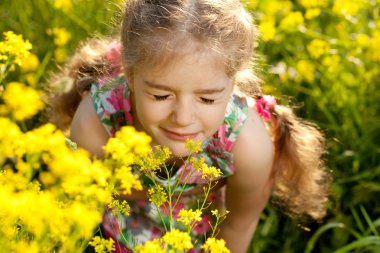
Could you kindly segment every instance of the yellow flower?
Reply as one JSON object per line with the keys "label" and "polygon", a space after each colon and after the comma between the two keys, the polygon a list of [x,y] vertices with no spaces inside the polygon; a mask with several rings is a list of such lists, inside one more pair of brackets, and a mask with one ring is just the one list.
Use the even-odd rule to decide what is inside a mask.
{"label": "yellow flower", "polygon": [[214,253],[229,253],[230,251],[225,245],[225,241],[222,239],[208,238],[205,243],[201,248],[205,250],[205,252]]}
{"label": "yellow flower", "polygon": [[211,181],[216,178],[223,174],[222,173],[220,169],[213,166],[210,166],[210,168],[207,164],[203,163],[201,167],[202,175],[202,179],[206,179],[206,178],[210,181]]}
{"label": "yellow flower", "polygon": [[41,98],[41,94],[33,88],[25,86],[24,84],[16,82],[12,82],[7,85],[2,97],[3,97],[5,104],[9,111],[11,113],[15,120],[24,120],[29,118],[35,115],[36,113],[44,108],[44,104]]}
{"label": "yellow flower", "polygon": [[151,149],[150,145],[151,137],[146,134],[142,132],[137,132],[132,126],[126,126],[117,131],[114,138],[110,138],[104,148],[105,153],[106,157],[113,160],[113,162],[126,166],[130,165],[135,162],[137,156],[142,156],[147,154]]}
{"label": "yellow flower", "polygon": [[380,62],[380,33],[379,31],[375,31],[373,34],[373,36],[370,41],[369,46],[368,54],[368,58],[376,62]]}
{"label": "yellow flower", "polygon": [[193,246],[190,235],[187,233],[180,231],[177,229],[173,229],[165,234],[162,238],[165,243],[170,246],[177,250],[184,251],[191,249]]}
{"label": "yellow flower", "polygon": [[306,81],[310,82],[314,81],[314,77],[315,69],[316,69],[314,64],[307,60],[301,60],[297,62],[296,69],[301,79],[305,79]]}
{"label": "yellow flower", "polygon": [[185,142],[185,148],[191,153],[198,153],[202,151],[201,144],[201,142],[200,141],[194,142],[195,141],[191,139],[187,139]]}
{"label": "yellow flower", "polygon": [[72,7],[72,1],[70,0],[55,0],[54,3],[54,8],[59,9],[65,12],[69,11]]}
{"label": "yellow flower", "polygon": [[13,31],[3,32],[5,38],[4,41],[0,41],[0,63],[10,61],[11,64],[14,63],[20,66],[22,65],[22,61],[28,56],[30,52],[28,52],[32,49],[32,45],[27,40],[23,40],[22,35],[17,35],[12,32]]}
{"label": "yellow flower", "polygon": [[121,203],[120,200],[113,200],[112,202],[108,204],[108,207],[114,210],[111,212],[115,214],[120,214],[120,213],[125,215],[129,215],[130,211],[130,207],[126,200],[123,200]]}
{"label": "yellow flower", "polygon": [[55,36],[54,37],[54,44],[59,47],[61,47],[67,44],[71,37],[71,33],[64,28],[60,27],[55,27],[57,28],[49,29],[47,34]]}
{"label": "yellow flower", "polygon": [[333,12],[339,15],[345,15],[356,16],[361,8],[365,2],[360,0],[336,0],[335,2],[334,0],[333,11]]}
{"label": "yellow flower", "polygon": [[[277,16],[278,15],[285,15],[291,11],[292,7],[292,2],[287,0],[280,1],[276,0],[270,0],[266,1],[263,1],[262,6],[260,6],[263,10],[266,16],[273,17]],[[260,1],[258,1],[259,6],[260,5]]]}
{"label": "yellow flower", "polygon": [[307,49],[311,56],[311,57],[316,59],[320,58],[323,54],[327,53],[330,49],[330,47],[329,43],[323,40],[318,39],[314,39],[307,45]]}
{"label": "yellow flower", "polygon": [[190,210],[183,209],[182,208],[178,214],[178,217],[179,215],[178,221],[182,222],[183,224],[192,226],[196,221],[200,221],[202,220],[201,216],[202,214],[201,210],[197,209],[194,212],[191,208]]}
{"label": "yellow flower", "polygon": [[65,61],[68,57],[68,53],[66,48],[65,48],[59,47],[61,48],[57,48],[54,50],[54,54],[55,60],[59,63],[61,63]]}
{"label": "yellow flower", "polygon": [[328,6],[328,0],[298,0],[299,3],[307,9],[316,8],[324,8]]}
{"label": "yellow flower", "polygon": [[98,236],[96,236],[91,239],[93,240],[89,242],[89,245],[93,246],[96,253],[102,253],[113,252],[115,249],[114,242],[112,238],[106,239],[102,238]]}
{"label": "yellow flower", "polygon": [[148,191],[148,195],[149,201],[156,205],[158,207],[159,207],[168,201],[167,194],[164,189],[164,188],[159,185],[155,185],[155,186],[149,189]]}
{"label": "yellow flower", "polygon": [[30,53],[22,60],[21,69],[24,72],[32,72],[36,70],[40,64],[40,62],[38,58],[35,54],[31,53]]}
{"label": "yellow flower", "polygon": [[297,11],[298,12],[292,12],[287,15],[282,21],[281,19],[280,26],[281,28],[287,31],[290,31],[296,29],[301,25],[304,23],[304,19],[302,15],[302,13]]}
{"label": "yellow flower", "polygon": [[124,194],[129,195],[132,193],[132,189],[141,190],[142,190],[142,186],[138,178],[138,175],[132,173],[132,171],[131,167],[126,166],[122,166],[122,167],[116,169],[115,172],[115,176],[120,182],[120,189],[123,193]]}
{"label": "yellow flower", "polygon": [[358,34],[356,38],[356,40],[357,44],[361,47],[367,47],[369,45],[370,39],[369,41],[369,36],[365,34]]}
{"label": "yellow flower", "polygon": [[148,241],[143,245],[137,245],[134,251],[136,253],[153,253],[151,252],[158,253],[166,253],[165,249],[163,249],[162,244],[162,242],[158,239],[153,239],[152,241]]}
{"label": "yellow flower", "polygon": [[154,173],[157,171],[161,171],[161,168],[165,166],[165,163],[170,156],[171,154],[169,148],[161,146],[156,146],[151,150],[147,153],[136,157],[136,164],[139,165],[140,170],[145,173],[150,173],[148,172]]}
{"label": "yellow flower", "polygon": [[330,55],[323,58],[322,63],[322,64],[328,68],[328,72],[332,73],[332,72],[336,71],[340,63],[341,58],[340,57],[339,55],[333,54],[335,55]]}
{"label": "yellow flower", "polygon": [[305,14],[305,18],[308,19],[312,19],[319,16],[321,11],[320,10],[319,8],[310,8],[309,10],[308,8]]}
{"label": "yellow flower", "polygon": [[260,23],[259,28],[259,30],[264,41],[268,41],[273,39],[274,38],[276,33],[276,29],[274,20],[270,19],[271,20],[264,20]]}

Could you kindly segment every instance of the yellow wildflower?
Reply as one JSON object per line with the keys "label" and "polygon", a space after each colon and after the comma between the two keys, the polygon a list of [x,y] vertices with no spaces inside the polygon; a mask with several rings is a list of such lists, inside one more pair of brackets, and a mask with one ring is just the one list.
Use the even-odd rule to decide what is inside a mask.
{"label": "yellow wildflower", "polygon": [[3,32],[5,38],[4,41],[0,41],[0,63],[9,61],[11,64],[14,63],[20,66],[22,65],[22,60],[28,56],[30,52],[28,52],[32,49],[32,45],[27,40],[23,40],[22,35],[17,35],[12,32],[13,31]]}
{"label": "yellow wildflower", "polygon": [[369,36],[365,34],[358,34],[356,37],[356,41],[358,45],[358,46],[363,47],[367,47],[369,45],[370,39],[369,41]]}
{"label": "yellow wildflower", "polygon": [[164,188],[159,185],[155,185],[155,186],[149,189],[148,191],[148,195],[149,201],[156,205],[158,207],[162,205],[168,201],[167,194],[164,189]]}
{"label": "yellow wildflower", "polygon": [[309,10],[308,8],[305,14],[305,18],[310,20],[311,19],[312,19],[319,16],[321,11],[320,10],[319,8],[310,8]]}
{"label": "yellow wildflower", "polygon": [[132,126],[126,126],[117,131],[114,138],[110,138],[104,148],[105,153],[107,157],[111,159],[115,162],[126,166],[130,165],[135,162],[136,158],[135,155],[139,156],[147,154],[151,149],[150,145],[151,137],[146,134],[142,132],[137,132]]}
{"label": "yellow wildflower", "polygon": [[165,234],[162,238],[164,242],[168,245],[173,247],[174,249],[182,251],[186,251],[192,248],[193,246],[190,235],[188,233],[180,231],[177,229],[173,229]]}
{"label": "yellow wildflower", "polygon": [[356,16],[358,13],[360,9],[364,4],[365,3],[364,1],[356,0],[335,0],[334,2],[333,9],[332,7],[333,12],[339,15],[345,15]]}
{"label": "yellow wildflower", "polygon": [[61,47],[54,49],[54,54],[55,60],[59,63],[61,63],[65,61],[68,57],[68,53],[66,48]]}
{"label": "yellow wildflower", "polygon": [[225,245],[225,241],[222,239],[208,238],[205,243],[201,248],[205,250],[206,253],[208,252],[211,253],[229,253],[230,251]]}
{"label": "yellow wildflower", "polygon": [[139,165],[140,170],[144,172],[150,172],[154,173],[157,171],[161,171],[161,167],[165,166],[165,163],[170,156],[171,154],[169,148],[161,146],[155,146],[154,149],[150,150],[151,151],[147,153],[136,157],[136,164]]}
{"label": "yellow wildflower", "polygon": [[190,139],[186,139],[185,144],[185,148],[191,153],[198,153],[202,151],[201,143],[200,141],[194,142],[194,140]]}
{"label": "yellow wildflower", "polygon": [[3,93],[3,98],[6,106],[11,114],[15,120],[24,120],[29,118],[35,115],[36,113],[44,108],[44,104],[41,98],[41,94],[33,88],[25,86],[24,84],[16,82],[12,82],[7,85],[5,90]]}
{"label": "yellow wildflower", "polygon": [[324,8],[328,6],[328,0],[298,0],[299,3],[307,9],[314,8]]}
{"label": "yellow wildflower", "polygon": [[335,54],[333,55],[329,55],[323,58],[322,63],[324,66],[328,68],[328,72],[332,73],[332,72],[336,71],[340,63],[341,58],[340,57],[340,56]]}
{"label": "yellow wildflower", "polygon": [[268,41],[273,39],[275,37],[276,31],[275,23],[273,19],[267,19],[269,20],[264,20],[260,23],[259,28],[259,30],[261,34],[261,36],[264,41]]}
{"label": "yellow wildflower", "polygon": [[47,33],[54,36],[54,44],[59,47],[61,47],[67,44],[71,37],[71,33],[64,28],[60,27],[56,27],[48,30]]}
{"label": "yellow wildflower", "polygon": [[216,178],[223,174],[222,173],[220,169],[213,166],[210,166],[210,168],[207,164],[203,163],[201,167],[202,175],[202,179],[206,179],[206,178],[211,181]]}
{"label": "yellow wildflower", "polygon": [[142,190],[142,186],[139,180],[138,175],[132,173],[132,171],[131,167],[127,166],[123,166],[121,167],[116,169],[115,172],[115,176],[120,182],[120,189],[123,193],[124,194],[129,195],[132,193],[132,189],[141,190]]}
{"label": "yellow wildflower", "polygon": [[152,241],[148,241],[143,245],[137,245],[134,251],[136,253],[153,253],[151,252],[158,253],[166,253],[166,251],[162,246],[162,242],[158,239],[153,239]]}
{"label": "yellow wildflower", "polygon": [[22,59],[21,70],[24,72],[31,72],[36,70],[40,64],[40,62],[38,58],[35,54],[31,53],[26,56],[26,57]]}
{"label": "yellow wildflower", "polygon": [[369,45],[368,58],[376,62],[380,62],[380,31],[375,31],[370,41]]}
{"label": "yellow wildflower", "polygon": [[69,11],[72,7],[72,1],[70,0],[55,0],[54,3],[54,8],[59,9],[65,12]]}
{"label": "yellow wildflower", "polygon": [[[269,0],[264,2],[263,1],[261,8],[264,12],[266,16],[275,17],[273,16],[281,15],[285,15],[291,11],[292,7],[292,2],[287,0],[280,1],[276,0]],[[260,1],[258,1],[259,6],[260,5]]]}
{"label": "yellow wildflower", "polygon": [[130,211],[130,207],[126,200],[121,201],[116,199],[109,203],[108,206],[109,208],[113,209],[112,213],[115,214],[120,214],[120,213],[125,215],[129,215]]}
{"label": "yellow wildflower", "polygon": [[330,50],[330,46],[329,43],[323,40],[318,39],[314,39],[307,45],[307,49],[312,58],[318,59],[319,58]]}
{"label": "yellow wildflower", "polygon": [[178,214],[178,217],[179,215],[178,221],[182,222],[183,224],[192,226],[196,221],[200,221],[202,220],[201,216],[202,214],[201,210],[197,209],[194,212],[191,208],[190,210],[183,209],[182,208]]}
{"label": "yellow wildflower", "polygon": [[282,21],[281,19],[280,26],[281,28],[287,31],[290,31],[296,29],[301,25],[304,23],[304,19],[302,15],[302,13],[297,11],[298,12],[292,12],[287,15]]}
{"label": "yellow wildflower", "polygon": [[112,238],[106,239],[102,238],[98,236],[96,236],[91,239],[93,240],[89,242],[89,245],[93,246],[96,253],[102,253],[113,252],[115,249],[114,242]]}
{"label": "yellow wildflower", "polygon": [[313,63],[307,60],[301,60],[297,62],[296,69],[300,79],[302,80],[303,79],[309,82],[315,81],[314,80],[314,75],[316,67],[315,66]]}

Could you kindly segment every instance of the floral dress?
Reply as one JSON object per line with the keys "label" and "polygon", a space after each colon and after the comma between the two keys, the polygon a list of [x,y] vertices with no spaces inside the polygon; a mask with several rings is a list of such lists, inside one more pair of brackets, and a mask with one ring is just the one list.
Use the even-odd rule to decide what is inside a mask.
{"label": "floral dress", "polygon": [[[165,226],[169,218],[165,212],[165,206],[159,210],[151,203],[147,200],[139,200],[135,201],[128,201],[131,208],[130,215],[114,214],[110,211],[106,211],[103,218],[102,225],[106,237],[112,237],[116,242],[116,252],[129,252],[138,244],[142,244],[148,240],[161,237],[165,232]],[[196,154],[196,158],[203,158],[207,165],[218,167],[222,171],[221,180],[233,174],[235,169],[233,164],[232,149],[241,129],[247,119],[248,107],[246,98],[241,98],[236,95],[232,95],[225,114],[224,122],[214,134],[202,144],[203,151]],[[110,136],[114,136],[116,131],[125,125],[133,125],[133,117],[131,107],[131,100],[124,75],[120,71],[111,77],[100,79],[91,86],[90,93],[94,103],[95,109],[102,123]],[[193,251],[195,253],[204,240],[206,235],[211,230],[210,223],[214,222],[210,211],[215,207],[223,207],[223,187],[208,196],[208,201],[212,204],[202,216],[202,220],[198,222],[191,233],[195,247]],[[184,229],[183,225],[176,220],[178,213],[181,209],[197,209],[199,201],[205,195],[181,195],[177,205],[173,207],[173,225],[179,229]],[[205,182],[201,177],[200,172],[193,171],[191,177],[184,186],[186,191],[202,186]],[[173,183],[181,175],[186,175],[194,168],[182,165],[169,180],[155,179],[164,185]],[[160,210],[164,217],[158,216]]]}

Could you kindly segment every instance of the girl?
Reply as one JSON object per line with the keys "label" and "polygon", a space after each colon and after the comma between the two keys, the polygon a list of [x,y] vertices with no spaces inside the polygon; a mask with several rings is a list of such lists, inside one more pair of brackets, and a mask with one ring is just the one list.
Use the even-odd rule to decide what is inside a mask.
{"label": "girl", "polygon": [[[325,215],[329,178],[323,167],[321,156],[324,152],[322,135],[316,128],[296,117],[289,108],[277,105],[274,98],[262,95],[257,76],[252,71],[254,40],[257,35],[251,17],[238,0],[128,0],[125,7],[121,32],[121,41],[109,39],[90,39],[73,57],[59,76],[71,77],[72,87],[70,91],[60,95],[53,100],[53,121],[62,128],[70,126],[70,137],[79,145],[100,158],[103,154],[103,147],[107,141],[122,125],[131,125],[152,137],[152,145],[161,145],[169,148],[174,156],[168,161],[178,169],[172,176],[176,177],[183,168],[181,161],[189,154],[183,145],[187,138],[202,142],[204,151],[199,154],[210,165],[218,166],[223,173],[223,186],[214,194],[229,212],[226,220],[221,224],[219,237],[224,239],[232,253],[246,252],[258,222],[260,214],[266,205],[270,196],[290,215],[305,215],[319,220]],[[118,217],[118,224],[111,213],[105,213],[103,227],[106,236],[119,240],[116,251],[125,252],[130,242],[123,240],[131,232],[139,244],[161,235],[163,230],[158,221],[152,216],[146,199],[137,192],[129,196],[133,212],[127,217]],[[202,184],[194,181],[193,186],[179,203],[186,208],[193,203]],[[208,219],[205,215],[203,232],[207,230]]]}

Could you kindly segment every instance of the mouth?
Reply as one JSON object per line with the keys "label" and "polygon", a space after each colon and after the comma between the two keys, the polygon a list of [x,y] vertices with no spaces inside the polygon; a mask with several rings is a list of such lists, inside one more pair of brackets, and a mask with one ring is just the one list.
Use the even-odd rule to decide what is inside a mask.
{"label": "mouth", "polygon": [[198,132],[192,133],[180,133],[167,130],[168,129],[161,128],[166,136],[170,139],[178,141],[186,141],[186,139],[195,139],[198,135],[199,134]]}

